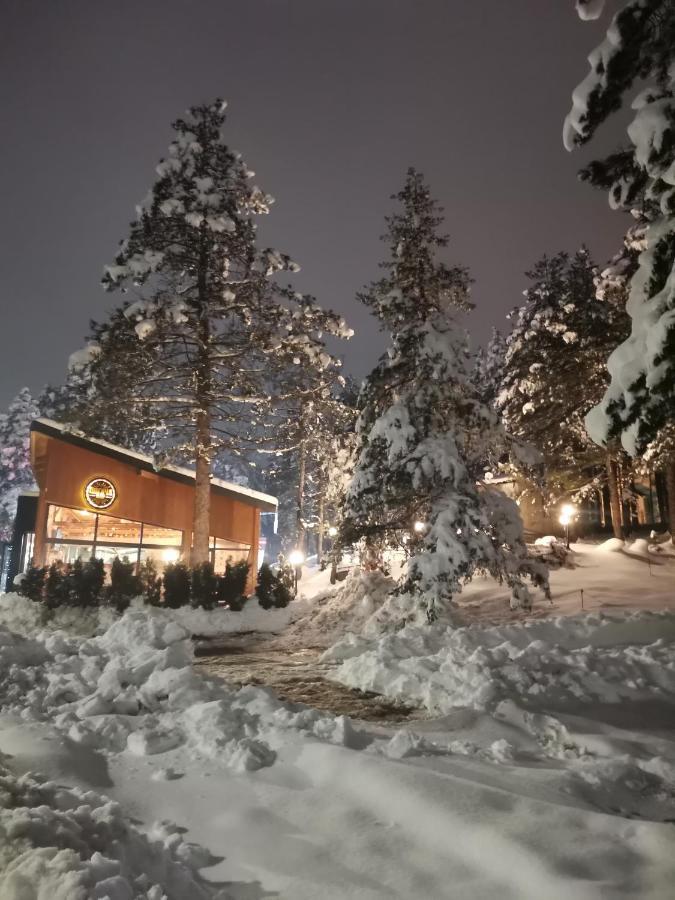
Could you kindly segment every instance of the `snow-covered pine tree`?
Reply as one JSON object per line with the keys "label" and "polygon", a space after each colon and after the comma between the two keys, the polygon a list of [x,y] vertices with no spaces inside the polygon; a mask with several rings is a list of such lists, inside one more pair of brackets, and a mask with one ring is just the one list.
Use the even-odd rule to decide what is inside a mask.
{"label": "snow-covered pine tree", "polygon": [[493,327],[490,339],[485,347],[479,347],[475,354],[475,370],[474,377],[479,390],[479,395],[482,401],[492,408],[495,404],[501,387],[507,347],[507,338],[497,329]]}
{"label": "snow-covered pine tree", "polygon": [[[137,298],[113,314],[116,328],[100,327],[83,363],[89,365],[98,391],[107,382],[107,395],[124,414],[152,420],[166,428],[168,446],[177,454],[192,457],[196,470],[192,563],[208,560],[210,485],[213,461],[220,449],[242,444],[283,391],[278,378],[292,365],[321,369],[331,368],[336,361],[326,352],[323,334],[348,335],[343,319],[319,308],[312,298],[276,283],[274,273],[299,270],[287,255],[274,249],[257,249],[255,216],[267,213],[272,199],[251,182],[252,175],[239,154],[229,149],[223,137],[225,103],[218,100],[212,105],[195,107],[174,123],[175,137],[157,169],[158,178],[140,207],[113,265],[105,268],[104,284],[108,290],[132,288]],[[131,323],[136,339],[118,343],[110,336],[124,332],[122,315]]]}
{"label": "snow-covered pine tree", "polygon": [[10,404],[6,413],[0,414],[0,540],[10,540],[12,531],[18,498],[20,492],[36,488],[30,461],[30,423],[40,415],[40,410],[29,389],[24,386]]}
{"label": "snow-covered pine tree", "polygon": [[384,239],[390,246],[390,259],[382,265],[387,274],[359,296],[393,335],[390,348],[364,382],[359,399],[354,477],[347,493],[341,535],[342,543],[365,540],[371,559],[378,547],[408,545],[410,553],[403,589],[415,607],[433,619],[439,602],[450,599],[474,573],[484,571],[509,583],[515,603],[529,603],[529,595],[521,577],[526,573],[537,579],[543,574],[528,559],[516,503],[483,483],[485,470],[500,457],[506,442],[494,413],[480,400],[473,376],[473,361],[468,353],[466,333],[455,322],[456,311],[469,308],[469,276],[465,267],[449,267],[435,260],[436,250],[447,245],[447,238],[437,234],[443,218],[421,175],[410,168],[403,190],[393,197],[403,207],[388,219]]}
{"label": "snow-covered pine tree", "polygon": [[353,430],[355,407],[345,402],[344,391],[345,380],[340,376],[332,382],[306,371],[290,373],[287,383],[295,384],[296,393],[287,404],[282,404],[277,416],[268,429],[273,431],[272,447],[270,451],[263,449],[258,451],[271,456],[265,472],[269,488],[279,499],[279,529],[284,550],[298,549],[307,554],[309,533],[316,534],[317,553],[321,554],[325,521],[326,497],[330,493],[329,481],[338,476],[333,465],[344,435]]}
{"label": "snow-covered pine tree", "polygon": [[[562,253],[540,259],[527,275],[533,284],[525,291],[525,303],[511,312],[512,330],[508,337],[501,381],[497,395],[496,408],[510,434],[536,448],[545,464],[543,506],[550,506],[563,497],[583,491],[586,486],[602,489],[604,467],[610,483],[615,489],[616,481],[610,468],[616,466],[615,456],[593,442],[587,435],[583,416],[602,396],[607,384],[606,358],[628,333],[628,318],[619,302],[596,298],[596,269],[585,247],[572,256]],[[622,536],[619,495],[614,489],[612,498],[613,524],[617,536]]]}
{"label": "snow-covered pine tree", "polygon": [[[675,4],[670,0],[622,0],[602,43],[589,55],[590,72],[573,92],[573,106],[565,121],[563,140],[568,151],[591,140],[601,124],[622,106],[626,94],[639,82],[641,91],[631,104],[635,114],[627,132],[632,145],[588,166],[581,176],[595,186],[608,190],[612,207],[633,211],[644,226],[644,243],[631,282],[627,309],[632,324],[630,336],[612,353],[607,363],[611,381],[601,402],[587,415],[587,426],[593,439],[602,445],[618,437],[629,454],[636,455],[675,417],[675,74]],[[577,0],[577,8],[583,19],[598,18],[603,12],[604,0]]]}

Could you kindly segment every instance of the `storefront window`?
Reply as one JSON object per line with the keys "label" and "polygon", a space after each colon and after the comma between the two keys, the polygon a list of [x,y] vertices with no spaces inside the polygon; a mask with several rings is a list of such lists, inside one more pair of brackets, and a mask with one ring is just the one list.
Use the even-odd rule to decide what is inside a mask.
{"label": "storefront window", "polygon": [[213,565],[216,572],[220,573],[225,572],[226,563],[235,564],[241,561],[248,562],[251,545],[218,538],[210,538],[210,544],[211,550],[210,554]]}
{"label": "storefront window", "polygon": [[68,564],[74,563],[77,559],[86,560],[91,558],[93,550],[93,545],[77,544],[63,544],[56,542],[47,544],[46,555],[46,565],[49,566],[54,562],[58,561]]}
{"label": "storefront window", "polygon": [[119,543],[132,544],[139,544],[141,540],[141,524],[137,522],[133,522],[128,520],[115,518],[105,515],[99,515],[96,536],[97,543],[106,543],[115,544]]}
{"label": "storefront window", "polygon": [[48,511],[47,540],[70,540],[82,542],[93,541],[95,536],[96,520],[96,514],[83,510],[78,510],[50,505]]}
{"label": "storefront window", "polygon": [[110,566],[115,559],[125,560],[136,564],[138,560],[139,551],[137,547],[125,547],[117,545],[104,545],[96,544],[95,553],[96,558],[102,559],[106,567]]}
{"label": "storefront window", "polygon": [[179,559],[182,543],[182,531],[89,512],[50,505],[48,511],[46,543],[47,547],[46,561],[48,565],[57,560],[70,564],[77,559],[87,559],[93,556],[103,559],[106,568],[110,567],[115,558],[124,559],[136,563],[151,558],[160,570],[168,563]]}
{"label": "storefront window", "polygon": [[143,524],[143,538],[142,543],[149,546],[156,545],[164,546],[165,545],[181,547],[182,541],[182,531],[170,529],[148,524]]}

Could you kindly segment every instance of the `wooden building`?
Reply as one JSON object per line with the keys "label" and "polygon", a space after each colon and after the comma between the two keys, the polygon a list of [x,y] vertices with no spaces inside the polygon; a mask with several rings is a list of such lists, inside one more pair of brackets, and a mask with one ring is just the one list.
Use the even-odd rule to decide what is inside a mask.
{"label": "wooden building", "polygon": [[[66,562],[96,556],[109,565],[116,556],[139,562],[152,558],[160,570],[169,562],[182,558],[188,559],[192,541],[194,474],[191,470],[172,466],[156,469],[151,458],[102,441],[71,433],[55,422],[38,418],[31,425],[31,463],[39,489],[33,532],[24,530],[16,570],[21,571],[32,558],[35,565],[48,565],[56,559]],[[258,565],[261,512],[276,512],[277,502],[274,497],[214,478],[211,490],[211,559],[217,572],[222,572],[227,561],[246,560],[250,566],[250,588],[254,586]]]}

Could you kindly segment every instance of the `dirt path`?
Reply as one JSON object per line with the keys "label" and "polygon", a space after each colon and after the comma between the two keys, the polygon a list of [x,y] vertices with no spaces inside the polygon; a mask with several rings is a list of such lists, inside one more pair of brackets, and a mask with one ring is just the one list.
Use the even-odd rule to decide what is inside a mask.
{"label": "dirt path", "polygon": [[325,677],[330,667],[319,662],[321,650],[313,648],[282,650],[267,646],[268,641],[257,634],[197,642],[195,650],[195,668],[237,684],[256,684],[268,686],[283,700],[307,704],[317,709],[366,721],[383,723],[397,723],[421,717],[421,711],[395,705],[378,694],[350,689],[330,681]]}

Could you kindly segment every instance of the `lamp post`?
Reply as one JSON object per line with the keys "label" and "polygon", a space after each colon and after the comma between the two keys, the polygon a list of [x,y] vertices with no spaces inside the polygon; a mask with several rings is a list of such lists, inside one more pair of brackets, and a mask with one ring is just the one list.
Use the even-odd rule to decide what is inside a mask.
{"label": "lamp post", "polygon": [[294,568],[294,595],[297,596],[298,584],[301,568],[305,560],[305,557],[303,552],[299,550],[293,550],[289,556],[289,562]]}
{"label": "lamp post", "polygon": [[559,522],[565,527],[565,537],[566,549],[570,549],[569,531],[569,527],[574,517],[575,511],[575,507],[567,503],[566,505],[562,506],[560,511]]}

